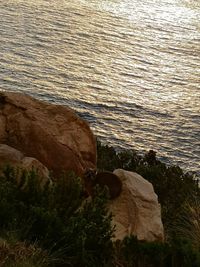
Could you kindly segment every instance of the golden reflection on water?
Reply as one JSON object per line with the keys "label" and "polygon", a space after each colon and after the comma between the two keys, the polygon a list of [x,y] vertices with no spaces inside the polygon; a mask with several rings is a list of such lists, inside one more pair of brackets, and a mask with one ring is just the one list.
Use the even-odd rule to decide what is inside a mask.
{"label": "golden reflection on water", "polygon": [[102,140],[119,147],[131,147],[142,150],[146,150],[152,148],[161,152],[164,157],[172,158],[176,162],[188,167],[199,169],[200,101],[200,5],[200,1],[190,0],[73,0],[33,0],[29,1],[21,0],[1,0],[0,7],[0,76],[2,83],[2,89],[27,92],[35,96],[46,100],[69,105],[77,110],[85,118],[90,122],[96,134],[100,136]]}

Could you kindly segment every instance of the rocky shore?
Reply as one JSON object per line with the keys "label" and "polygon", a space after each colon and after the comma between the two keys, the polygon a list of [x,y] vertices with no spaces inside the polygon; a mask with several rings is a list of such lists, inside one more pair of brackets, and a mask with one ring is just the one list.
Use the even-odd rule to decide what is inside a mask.
{"label": "rocky shore", "polygon": [[[27,95],[15,93],[0,92],[0,190],[6,197],[0,200],[0,216],[8,221],[13,219],[13,215],[9,218],[4,210],[6,198],[9,206],[9,190],[17,191],[16,197],[23,200],[19,204],[17,199],[11,197],[13,202],[18,208],[12,212],[17,214],[22,209],[39,221],[33,231],[37,238],[30,237],[35,241],[47,230],[47,240],[49,235],[54,234],[54,230],[49,230],[59,220],[58,228],[67,239],[69,229],[73,232],[71,243],[75,242],[79,249],[83,249],[82,244],[76,234],[83,235],[80,240],[89,239],[91,243],[92,237],[89,229],[95,229],[94,237],[99,252],[113,262],[110,266],[134,266],[128,263],[136,260],[141,267],[156,266],[188,266],[188,259],[186,265],[178,265],[168,264],[168,256],[173,263],[173,245],[168,245],[169,240],[174,236],[178,228],[168,226],[174,223],[178,225],[181,217],[184,213],[184,206],[191,205],[197,214],[200,206],[195,204],[194,198],[198,200],[200,195],[199,188],[193,177],[188,174],[184,174],[180,168],[175,166],[169,167],[156,159],[156,153],[152,150],[143,158],[134,153],[125,152],[116,153],[114,149],[106,146],[99,146],[94,135],[87,122],[77,116],[73,110],[65,106],[54,105],[37,100]],[[159,252],[159,261],[161,265],[147,265],[142,253],[148,253],[148,262],[152,254],[151,244],[157,244]],[[96,188],[97,184],[103,190],[105,186],[108,194],[108,199],[105,207],[101,199],[96,198]],[[188,218],[196,237],[199,233],[196,225],[200,225],[200,216],[193,221],[193,214],[187,207]],[[137,254],[136,258],[125,259],[118,250],[118,243],[130,250],[128,256]],[[195,239],[188,234],[187,238],[195,248],[195,254],[199,246]],[[105,244],[97,244],[106,237],[108,248],[112,250],[115,256],[110,257]],[[71,173],[80,179],[81,185],[71,182]],[[25,240],[21,236],[19,241],[25,251],[26,249]],[[83,263],[81,257],[81,262],[73,265],[91,267],[89,263]],[[123,258],[124,264],[117,265],[118,260],[111,257]],[[39,235],[37,231],[43,225],[47,225]],[[0,244],[0,266],[10,267],[10,265],[1,265],[1,242]],[[147,252],[142,244],[137,242],[147,242]],[[104,228],[114,230],[107,230],[108,237],[102,232]],[[47,202],[43,208],[42,199],[37,203],[39,197]],[[94,245],[86,245],[86,241],[84,248],[89,246],[88,253]],[[182,254],[187,254],[183,246]],[[34,186],[34,177],[38,178]],[[98,258],[95,251],[93,258]],[[0,222],[2,229],[6,226]],[[73,201],[80,204],[72,205]],[[72,206],[74,210],[68,213]],[[40,206],[32,207],[35,203]],[[85,253],[86,259],[90,254]],[[14,247],[8,244],[9,249]],[[5,188],[10,185],[10,190]],[[78,259],[76,254],[73,259]],[[193,249],[189,256],[193,255]],[[63,265],[51,265],[56,267]]]}
{"label": "rocky shore", "polygon": [[[8,93],[4,92],[0,94],[0,166],[5,166],[5,164],[9,164],[17,168],[25,169],[30,171],[32,168],[36,169],[41,177],[43,177],[43,184],[50,180],[49,172],[53,170],[53,175],[58,177],[61,172],[66,172],[73,171],[82,178],[85,171],[97,168],[96,161],[97,156],[95,138],[87,122],[77,116],[74,111],[67,107],[49,104],[35,99],[29,96],[16,93]],[[153,241],[157,240],[164,241],[164,232],[162,223],[160,206],[152,185],[142,177],[136,173],[127,172],[124,170],[117,170],[113,172],[120,178],[122,185],[122,191],[120,195],[117,199],[110,201],[109,208],[113,215],[113,225],[116,225],[115,238],[121,240],[127,235],[135,234],[141,240]],[[115,186],[115,180],[112,185]]]}

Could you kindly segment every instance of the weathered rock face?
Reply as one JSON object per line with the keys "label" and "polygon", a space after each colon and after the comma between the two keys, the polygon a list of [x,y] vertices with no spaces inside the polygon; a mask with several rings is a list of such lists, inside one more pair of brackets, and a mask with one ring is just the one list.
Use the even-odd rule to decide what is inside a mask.
{"label": "weathered rock face", "polygon": [[29,171],[33,170],[37,172],[38,175],[40,180],[39,182],[42,188],[46,183],[51,184],[51,180],[49,176],[49,170],[40,162],[37,159],[29,157],[25,157],[23,153],[9,146],[4,144],[0,144],[0,174],[2,174],[4,168],[8,165],[12,167],[16,170],[16,178],[18,182],[20,182],[20,178],[22,173],[24,170]]}
{"label": "weathered rock face", "polygon": [[121,169],[118,169],[113,172],[121,179],[122,183],[122,192],[118,198],[110,202],[109,208],[113,215],[113,225],[116,225],[115,239],[122,239],[126,236],[131,235],[135,235],[139,240],[154,241],[164,241],[164,234],[163,225],[161,219],[161,211],[160,206],[158,202],[157,196],[154,191],[152,184],[150,183],[137,173],[131,172],[126,171]]}
{"label": "weathered rock face", "polygon": [[39,182],[41,186],[42,187],[46,185],[47,184],[52,184],[52,182],[50,178],[50,174],[48,169],[42,163],[36,159],[31,157],[24,157],[21,162],[20,161],[19,167],[23,170],[29,171],[34,170],[36,171],[39,177]]}
{"label": "weathered rock face", "polygon": [[0,168],[2,168],[6,166],[7,165],[16,165],[20,163],[24,157],[23,153],[9,146],[4,144],[0,144]]}
{"label": "weathered rock face", "polygon": [[48,168],[48,169],[53,171],[55,175],[59,175],[63,171],[73,170],[80,175],[88,168],[95,168],[96,162],[96,144],[95,139],[87,123],[77,116],[70,108],[63,106],[49,104],[35,99],[29,96],[17,93],[0,92],[0,143],[4,143],[21,151],[27,156],[36,158]]}

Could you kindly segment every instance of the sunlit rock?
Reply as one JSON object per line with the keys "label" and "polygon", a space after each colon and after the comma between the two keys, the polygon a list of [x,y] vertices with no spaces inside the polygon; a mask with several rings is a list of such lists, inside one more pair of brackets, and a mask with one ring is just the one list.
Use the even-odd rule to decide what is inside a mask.
{"label": "sunlit rock", "polygon": [[110,202],[109,208],[113,215],[113,225],[116,225],[115,239],[119,239],[122,240],[125,236],[134,235],[140,240],[153,241],[164,241],[164,234],[163,225],[161,219],[161,210],[160,206],[158,202],[157,196],[154,191],[152,184],[150,183],[137,173],[127,171],[120,169],[118,169],[113,172],[121,179],[122,183],[122,191],[119,197]]}
{"label": "sunlit rock", "polygon": [[4,143],[21,151],[27,156],[36,158],[37,159],[56,175],[60,175],[64,171],[71,171],[71,170],[80,175],[88,168],[94,168],[96,165],[96,144],[94,136],[87,123],[76,115],[73,110],[65,106],[55,105],[37,100],[27,95],[15,93],[0,92],[0,119],[2,123],[0,125],[0,143]]}

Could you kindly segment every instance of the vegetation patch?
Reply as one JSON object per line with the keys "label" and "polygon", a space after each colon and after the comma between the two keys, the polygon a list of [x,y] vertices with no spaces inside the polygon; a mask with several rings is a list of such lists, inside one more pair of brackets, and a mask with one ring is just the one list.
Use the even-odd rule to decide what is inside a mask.
{"label": "vegetation patch", "polygon": [[118,153],[112,148],[98,143],[98,169],[109,171],[119,168],[137,172],[152,183],[157,194],[162,207],[162,213],[166,236],[165,243],[138,241],[135,236],[128,237],[121,241],[111,242],[115,231],[111,225],[112,215],[108,213],[106,205],[107,201],[107,189],[101,189],[97,186],[96,191],[92,198],[85,199],[84,189],[79,178],[72,173],[64,174],[51,185],[47,185],[43,188],[40,187],[38,174],[33,171],[21,174],[20,183],[17,183],[15,171],[7,166],[0,178],[0,266],[10,267],[14,266],[23,267],[51,266],[56,267],[68,266],[79,267],[168,267],[200,267],[200,191],[197,181],[192,174],[183,172],[178,166],[167,166],[158,160],[152,150],[143,157],[132,151],[122,151]]}

